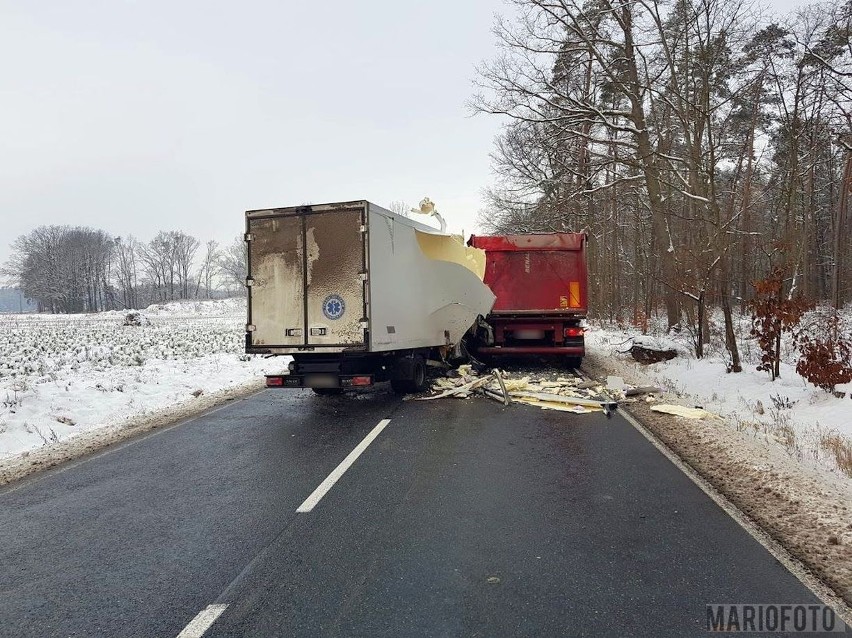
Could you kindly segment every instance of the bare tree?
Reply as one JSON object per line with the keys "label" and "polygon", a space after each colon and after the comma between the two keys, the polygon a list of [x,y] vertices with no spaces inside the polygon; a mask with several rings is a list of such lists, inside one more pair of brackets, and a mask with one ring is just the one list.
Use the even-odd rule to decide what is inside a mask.
{"label": "bare tree", "polygon": [[95,312],[112,306],[114,301],[110,282],[113,251],[113,240],[103,231],[88,228],[64,226],[42,226],[16,239],[12,247],[12,256],[3,269],[3,273],[19,287],[25,296],[35,301],[40,311],[59,312]]}
{"label": "bare tree", "polygon": [[405,202],[401,200],[394,200],[388,205],[388,209],[392,212],[404,217],[409,217],[412,207]]}
{"label": "bare tree", "polygon": [[173,251],[174,267],[177,275],[178,293],[182,299],[188,299],[190,296],[190,289],[192,284],[190,274],[192,269],[194,258],[200,245],[199,240],[180,231],[174,231],[170,233],[173,244]]}
{"label": "bare tree", "polygon": [[248,251],[247,244],[242,236],[238,235],[233,242],[222,251],[218,263],[226,284],[229,289],[245,294],[247,289],[245,287],[247,275]]}
{"label": "bare tree", "polygon": [[206,245],[203,261],[198,273],[195,297],[199,296],[199,290],[203,283],[205,293],[205,297],[209,299],[214,288],[214,284],[220,268],[219,263],[221,255],[218,246],[218,242],[214,240],[209,240]]}
{"label": "bare tree", "polygon": [[137,266],[137,253],[139,249],[137,240],[130,235],[126,238],[116,237],[114,241],[116,266],[115,271],[115,278],[122,304],[124,308],[137,308],[139,304],[138,273]]}

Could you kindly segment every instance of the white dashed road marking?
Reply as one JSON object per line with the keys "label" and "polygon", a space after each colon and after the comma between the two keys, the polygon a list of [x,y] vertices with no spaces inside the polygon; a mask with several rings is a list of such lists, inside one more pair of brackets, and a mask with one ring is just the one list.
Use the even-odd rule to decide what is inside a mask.
{"label": "white dashed road marking", "polygon": [[391,419],[384,419],[368,434],[296,510],[298,513],[306,513],[311,511],[357,459],[371,443],[382,431],[389,423]]}
{"label": "white dashed road marking", "polygon": [[228,604],[214,604],[209,606],[197,614],[195,618],[178,634],[177,638],[201,638],[207,630],[227,608]]}

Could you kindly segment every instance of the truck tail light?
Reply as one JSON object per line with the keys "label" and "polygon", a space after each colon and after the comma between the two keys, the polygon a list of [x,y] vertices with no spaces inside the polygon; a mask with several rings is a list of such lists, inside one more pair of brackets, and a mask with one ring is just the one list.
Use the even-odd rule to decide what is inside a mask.
{"label": "truck tail light", "polygon": [[564,336],[569,338],[580,337],[584,336],[584,328],[572,326],[573,327],[566,327],[564,330]]}
{"label": "truck tail light", "polygon": [[340,385],[344,387],[361,386],[370,386],[373,384],[373,380],[372,376],[366,375],[361,376],[345,377],[340,380]]}
{"label": "truck tail light", "polygon": [[280,387],[284,385],[283,377],[279,376],[266,376],[266,387]]}

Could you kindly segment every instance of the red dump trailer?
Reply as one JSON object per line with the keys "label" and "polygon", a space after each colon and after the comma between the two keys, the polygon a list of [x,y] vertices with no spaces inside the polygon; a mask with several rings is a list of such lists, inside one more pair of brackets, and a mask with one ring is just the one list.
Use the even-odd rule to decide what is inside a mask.
{"label": "red dump trailer", "polygon": [[486,320],[488,327],[479,333],[477,352],[484,355],[557,355],[565,358],[567,365],[578,368],[585,353],[582,320],[586,318],[588,307],[588,278],[585,250],[587,236],[583,233],[542,233],[533,234],[490,236],[471,236],[468,244],[486,251],[485,282],[496,296],[496,302]]}

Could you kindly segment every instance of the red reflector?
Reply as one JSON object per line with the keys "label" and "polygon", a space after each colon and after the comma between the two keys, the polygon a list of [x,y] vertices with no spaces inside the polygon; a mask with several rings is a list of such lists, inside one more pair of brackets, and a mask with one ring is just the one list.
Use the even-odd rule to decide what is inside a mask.
{"label": "red reflector", "polygon": [[351,378],[351,384],[354,386],[365,386],[372,385],[372,377],[368,376],[357,376]]}
{"label": "red reflector", "polygon": [[579,337],[584,335],[584,329],[580,327],[568,327],[564,329],[564,337]]}
{"label": "red reflector", "polygon": [[282,377],[272,377],[268,376],[266,379],[266,387],[280,387],[284,385]]}

